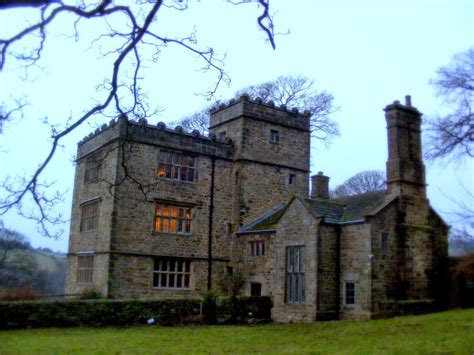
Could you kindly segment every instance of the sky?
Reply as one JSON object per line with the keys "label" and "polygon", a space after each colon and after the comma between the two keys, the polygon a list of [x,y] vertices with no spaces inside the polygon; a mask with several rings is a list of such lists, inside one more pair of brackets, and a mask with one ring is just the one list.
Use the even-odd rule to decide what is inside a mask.
{"label": "sky", "polygon": [[[474,0],[352,0],[271,0],[276,30],[276,51],[266,42],[264,33],[258,29],[256,19],[260,11],[255,4],[234,5],[218,0],[191,1],[186,12],[161,9],[155,22],[161,34],[184,37],[195,30],[199,45],[213,47],[219,55],[225,56],[225,69],[232,83],[220,87],[216,97],[224,100],[232,98],[234,92],[244,87],[271,80],[281,75],[302,75],[314,80],[318,88],[334,94],[335,104],[341,108],[332,118],[338,122],[341,133],[329,146],[312,144],[311,174],[322,171],[331,178],[329,186],[334,187],[362,170],[384,170],[387,157],[386,131],[383,108],[395,100],[403,101],[405,95],[412,95],[412,104],[427,117],[450,110],[428,83],[438,68],[449,63],[453,55],[474,46]],[[71,18],[63,17],[51,28],[39,66],[25,71],[11,57],[0,75],[0,103],[25,96],[29,104],[24,110],[24,115],[4,125],[0,140],[0,180],[31,173],[47,154],[50,132],[43,119],[61,126],[69,116],[75,117],[104,96],[96,88],[111,71],[110,58],[101,56],[108,48],[107,42],[91,47],[91,39],[102,30],[99,24],[79,23],[79,42],[68,36],[73,33]],[[152,62],[153,52],[144,60],[141,85],[151,104],[162,111],[148,123],[171,122],[209,105],[202,95],[215,81],[215,73],[201,71],[203,63],[183,49],[170,45],[161,51],[156,61]],[[465,189],[474,193],[474,164],[472,160],[425,162],[428,187],[428,196],[434,208],[449,222],[454,221],[455,200],[468,202]],[[56,187],[65,193],[64,202],[57,207],[66,218],[70,217],[76,144],[99,124],[108,122],[111,118],[98,118],[77,129],[62,142],[62,147],[45,172],[45,179],[56,182]],[[37,232],[35,224],[12,211],[1,217],[5,226],[25,233],[33,246],[43,246],[66,252],[70,224],[62,224],[63,236],[56,240],[48,239]],[[0,11],[0,38],[7,37],[35,15],[35,11],[15,10]],[[25,201],[23,206],[28,209],[31,202]]]}

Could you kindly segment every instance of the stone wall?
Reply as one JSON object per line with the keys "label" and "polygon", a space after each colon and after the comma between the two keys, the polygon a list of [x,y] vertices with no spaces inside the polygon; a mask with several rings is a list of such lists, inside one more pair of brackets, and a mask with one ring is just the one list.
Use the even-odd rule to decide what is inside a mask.
{"label": "stone wall", "polygon": [[[256,282],[261,284],[261,296],[273,296],[275,286],[274,279],[275,257],[275,247],[274,245],[275,233],[256,233],[254,234],[242,234],[234,236],[232,265],[234,269],[234,273],[239,272],[244,276],[246,282],[243,288],[243,294],[250,296],[251,286],[251,282]],[[256,241],[263,241],[265,244],[265,251],[264,255],[258,256],[251,256],[250,243]]]}
{"label": "stone wall", "polygon": [[[340,297],[340,319],[369,319],[371,314],[371,249],[370,224],[362,223],[364,224],[348,225],[342,228],[340,244],[341,245],[340,254],[341,269],[340,283],[340,288],[341,292]],[[345,286],[346,282],[355,282],[355,305],[345,305]]]}
{"label": "stone wall", "polygon": [[[308,212],[299,199],[295,199],[278,223],[277,231],[275,237],[275,271],[273,287],[273,298],[274,306],[272,310],[272,319],[278,322],[286,322],[290,321],[301,322],[308,322],[316,320],[317,277],[317,232],[318,234],[317,220]],[[300,304],[289,304],[285,298],[286,262],[286,252],[289,246],[305,246],[305,301]]]}
{"label": "stone wall", "polygon": [[337,300],[338,296],[337,281],[337,227],[321,224],[318,229],[317,242],[317,313],[316,320],[324,320],[337,319]]}

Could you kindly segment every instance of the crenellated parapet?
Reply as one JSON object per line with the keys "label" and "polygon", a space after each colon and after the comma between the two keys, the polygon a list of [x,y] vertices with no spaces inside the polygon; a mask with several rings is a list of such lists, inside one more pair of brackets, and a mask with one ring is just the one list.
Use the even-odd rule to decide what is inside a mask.
{"label": "crenellated parapet", "polygon": [[211,130],[217,128],[224,123],[243,117],[248,117],[257,120],[288,127],[295,128],[309,132],[310,126],[309,119],[311,115],[307,109],[302,113],[295,107],[290,109],[284,105],[277,107],[273,101],[264,102],[261,98],[251,99],[249,95],[245,94],[238,99],[231,99],[228,103],[224,103],[210,110],[211,117],[210,126]]}
{"label": "crenellated parapet", "polygon": [[78,160],[104,145],[117,140],[141,143],[187,151],[194,153],[208,155],[214,155],[223,158],[231,159],[233,155],[233,144],[231,138],[218,139],[216,135],[211,133],[207,136],[201,135],[198,130],[194,130],[190,133],[185,131],[181,126],[177,126],[173,129],[168,128],[164,122],[159,122],[155,125],[148,124],[147,119],[141,119],[137,122],[128,120],[124,115],[116,120],[111,120],[109,124],[105,124],[95,130],[81,140],[78,144]]}

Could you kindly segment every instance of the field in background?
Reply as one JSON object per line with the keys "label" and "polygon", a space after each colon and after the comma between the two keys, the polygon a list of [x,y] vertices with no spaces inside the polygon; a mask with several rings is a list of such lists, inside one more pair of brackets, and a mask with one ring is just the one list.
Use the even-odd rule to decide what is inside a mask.
{"label": "field in background", "polygon": [[252,326],[206,326],[168,327],[148,326],[124,328],[56,328],[10,331],[0,331],[0,353],[68,353],[72,352],[95,353],[139,352],[180,353],[280,353],[284,352],[295,353],[384,353],[443,353],[472,354],[474,350],[474,309],[464,309],[426,315],[402,317],[375,321],[353,322],[346,321],[303,324],[276,324]]}

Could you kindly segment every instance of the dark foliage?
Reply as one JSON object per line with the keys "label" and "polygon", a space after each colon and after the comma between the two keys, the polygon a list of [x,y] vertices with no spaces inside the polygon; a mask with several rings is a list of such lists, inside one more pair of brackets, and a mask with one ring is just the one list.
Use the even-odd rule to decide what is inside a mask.
{"label": "dark foliage", "polygon": [[[171,325],[192,323],[197,324],[203,322],[200,314],[201,300],[197,299],[182,299],[180,300],[82,300],[55,302],[6,302],[0,303],[0,329],[35,327],[95,326],[119,326],[142,325],[147,324],[148,319],[153,318],[158,325]],[[261,321],[270,321],[270,316],[272,304],[269,297],[242,297],[237,300],[239,309],[238,320],[243,323],[251,318]],[[216,321],[224,321],[230,319],[230,302],[226,300],[215,300]]]}

